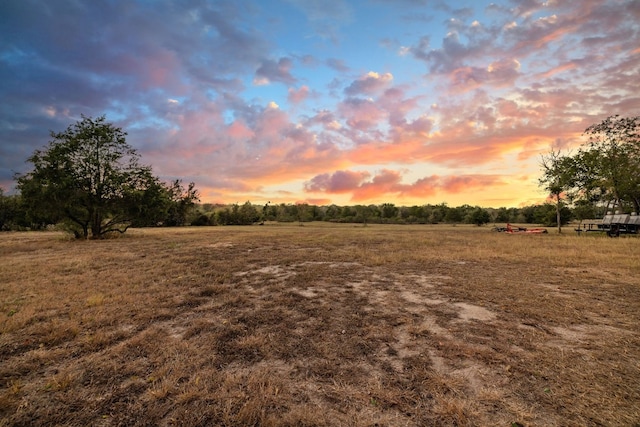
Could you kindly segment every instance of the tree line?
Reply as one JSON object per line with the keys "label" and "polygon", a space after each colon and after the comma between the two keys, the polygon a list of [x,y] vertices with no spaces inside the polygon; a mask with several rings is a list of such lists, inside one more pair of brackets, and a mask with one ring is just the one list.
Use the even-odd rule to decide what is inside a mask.
{"label": "tree line", "polygon": [[[341,206],[333,204],[321,206],[305,204],[279,204],[255,205],[248,201],[243,204],[222,205],[206,204],[198,204],[191,216],[190,225],[242,225],[261,224],[266,221],[277,222],[295,222],[302,223],[314,221],[322,221],[338,223],[378,224],[474,224],[479,226],[489,223],[528,223],[555,226],[555,206],[549,203],[518,208],[513,207],[489,208],[467,205],[452,207],[445,203],[408,206],[397,206],[391,203]],[[561,219],[564,225],[573,218],[571,209],[564,207]]]}
{"label": "tree line", "polygon": [[[167,203],[153,215],[146,215],[131,221],[132,227],[180,226],[247,225],[262,224],[266,222],[297,223],[320,221],[339,223],[372,224],[474,224],[479,226],[490,223],[524,223],[556,226],[555,205],[548,203],[517,208],[513,207],[489,208],[467,205],[452,207],[445,203],[408,206],[399,206],[389,203],[380,204],[339,206],[334,204],[322,206],[303,204],[276,204],[260,205],[249,203],[225,205],[205,203],[201,204],[193,202],[185,203],[184,189],[175,192],[184,196],[164,199]],[[66,230],[63,218],[43,213],[38,217],[24,204],[20,195],[3,195],[0,188],[0,230],[40,230],[51,227],[55,224]],[[564,205],[561,219],[563,226],[575,217],[573,210]]]}

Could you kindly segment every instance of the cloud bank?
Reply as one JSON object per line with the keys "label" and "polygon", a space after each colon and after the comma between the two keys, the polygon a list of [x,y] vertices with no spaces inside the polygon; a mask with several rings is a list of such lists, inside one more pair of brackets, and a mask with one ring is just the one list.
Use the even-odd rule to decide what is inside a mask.
{"label": "cloud bank", "polygon": [[577,3],[530,0],[526,1],[470,2],[454,9],[445,2],[378,2],[365,7],[337,0],[330,2],[285,1],[147,2],[93,2],[25,0],[4,2],[0,6],[0,97],[0,187],[11,189],[13,174],[26,171],[25,158],[49,141],[49,130],[60,131],[84,115],[103,115],[128,132],[128,140],[163,179],[194,180],[208,202],[327,200],[338,202],[417,204],[443,201],[489,205],[499,200],[510,206],[543,197],[535,186],[538,157],[553,145],[577,146],[583,129],[611,114],[638,115],[640,98],[637,88],[640,65],[639,33],[640,5],[634,0],[587,0]]}

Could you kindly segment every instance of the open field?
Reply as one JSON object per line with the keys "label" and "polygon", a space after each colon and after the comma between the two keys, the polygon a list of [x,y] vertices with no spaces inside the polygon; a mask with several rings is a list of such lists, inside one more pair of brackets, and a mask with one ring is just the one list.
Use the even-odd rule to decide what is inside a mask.
{"label": "open field", "polygon": [[276,426],[542,426],[640,426],[640,239],[576,235],[567,228],[566,235],[510,235],[490,232],[488,227],[402,226],[314,224],[131,230],[122,238],[104,241],[70,241],[58,233],[0,233],[0,425],[144,426],[245,425]]}

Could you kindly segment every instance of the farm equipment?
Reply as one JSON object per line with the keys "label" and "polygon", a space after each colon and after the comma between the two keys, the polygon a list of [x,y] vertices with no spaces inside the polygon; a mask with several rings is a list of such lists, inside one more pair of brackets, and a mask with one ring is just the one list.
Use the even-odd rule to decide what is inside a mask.
{"label": "farm equipment", "polygon": [[506,227],[495,227],[493,230],[500,232],[503,232],[509,234],[544,234],[548,233],[547,229],[543,228],[530,228],[530,229],[523,227],[513,227],[508,223]]}
{"label": "farm equipment", "polygon": [[594,221],[585,223],[580,227],[576,228],[576,232],[604,232],[611,237],[617,237],[621,234],[636,234],[640,233],[640,216],[634,212],[630,214],[622,214],[618,212],[614,213],[608,212],[601,221],[597,222]]}

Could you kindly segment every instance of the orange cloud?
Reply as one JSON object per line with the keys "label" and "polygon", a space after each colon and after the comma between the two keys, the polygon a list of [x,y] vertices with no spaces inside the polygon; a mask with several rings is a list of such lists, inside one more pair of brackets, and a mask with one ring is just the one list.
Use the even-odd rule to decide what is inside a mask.
{"label": "orange cloud", "polygon": [[478,188],[482,188],[499,184],[504,184],[500,177],[492,175],[464,175],[460,176],[451,176],[443,178],[440,183],[440,187],[447,193],[458,193],[472,189]]}
{"label": "orange cloud", "polygon": [[338,110],[345,119],[347,124],[352,128],[364,131],[376,126],[383,121],[387,114],[377,103],[370,99],[350,98],[344,101],[339,105]]}
{"label": "orange cloud", "polygon": [[345,153],[351,163],[358,164],[376,164],[385,162],[391,159],[396,159],[406,161],[416,160],[416,154],[422,149],[423,142],[416,138],[404,140],[400,143],[395,144],[386,142],[372,141],[367,143],[361,144]]}
{"label": "orange cloud", "polygon": [[444,193],[452,194],[490,187],[506,185],[502,177],[498,175],[484,175],[480,174],[441,176],[433,175],[419,179],[410,184],[403,184],[401,172],[384,169],[371,178],[370,174],[366,172],[338,171],[331,174],[324,174],[316,176],[305,184],[305,192],[324,192],[330,194],[340,194],[351,193],[351,200],[355,201],[376,200],[387,198],[422,198]]}
{"label": "orange cloud", "polygon": [[570,62],[563,64],[545,72],[537,75],[537,78],[547,78],[551,77],[556,74],[557,74],[577,68],[577,64],[574,62]]}
{"label": "orange cloud", "polygon": [[350,192],[359,187],[370,175],[368,172],[337,171],[332,174],[327,173],[316,176],[304,185],[305,191],[312,192],[325,192],[330,194]]}

